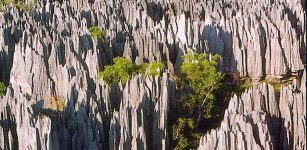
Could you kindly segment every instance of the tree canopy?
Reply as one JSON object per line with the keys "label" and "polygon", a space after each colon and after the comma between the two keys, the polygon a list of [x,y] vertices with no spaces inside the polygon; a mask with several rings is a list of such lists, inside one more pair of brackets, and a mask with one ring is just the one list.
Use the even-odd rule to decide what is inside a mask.
{"label": "tree canopy", "polygon": [[98,73],[98,79],[102,78],[107,84],[118,84],[120,80],[121,82],[122,80],[123,85],[134,76],[138,74],[152,76],[158,76],[163,69],[166,68],[164,64],[160,62],[156,62],[144,63],[137,65],[122,57],[117,57],[113,59],[113,65],[106,65],[103,71]]}
{"label": "tree canopy", "polygon": [[[189,95],[188,99],[190,99],[190,104],[186,105],[189,107],[197,106],[201,109],[203,109],[210,104],[212,100],[215,100],[215,95],[214,97],[213,91],[221,87],[223,78],[224,78],[224,74],[217,70],[219,59],[220,61],[220,56],[216,54],[209,58],[207,54],[201,53],[203,54],[193,52],[182,56],[183,62],[180,69],[183,76],[186,81],[186,85],[191,91]],[[207,114],[210,118],[210,109],[204,111],[209,113]],[[190,109],[195,109],[194,107]]]}
{"label": "tree canopy", "polygon": [[217,69],[219,64],[220,56],[216,54],[210,57],[206,54],[202,53],[202,54],[193,52],[182,56],[183,61],[180,68],[180,74],[175,78],[177,84],[180,92],[179,97],[177,120],[172,125],[172,134],[174,142],[174,149],[178,150],[187,149],[196,149],[200,137],[200,133],[195,122],[198,122],[199,117],[204,117],[208,119],[214,119],[219,117],[219,113],[220,107],[217,102],[215,98],[215,92],[220,89],[223,84],[224,74]]}

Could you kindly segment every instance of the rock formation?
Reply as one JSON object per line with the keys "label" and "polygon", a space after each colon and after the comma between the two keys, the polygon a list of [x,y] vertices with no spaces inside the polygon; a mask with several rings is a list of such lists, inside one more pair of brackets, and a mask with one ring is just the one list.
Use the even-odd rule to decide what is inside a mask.
{"label": "rock formation", "polygon": [[285,150],[292,149],[306,149],[306,130],[305,132],[306,124],[306,71],[301,83],[296,79],[293,84],[286,86],[282,86],[280,91],[274,91],[274,86],[263,83],[255,86],[246,91],[241,96],[234,95],[229,102],[229,107],[226,109],[223,121],[218,129],[214,129],[205,134],[200,141],[198,150],[207,149],[223,149],[227,150],[234,149],[232,150],[241,149],[281,149]]}
{"label": "rock formation", "polygon": [[[23,12],[12,5],[1,8],[0,14],[0,81],[9,84],[5,97],[0,98],[0,149],[10,150],[19,149],[134,149],[169,149],[168,113],[175,101],[175,87],[168,73],[178,72],[181,61],[180,57],[191,50],[209,53],[219,53],[222,57],[221,70],[230,74],[238,70],[242,77],[260,78],[271,77],[277,78],[303,70],[306,63],[306,0],[282,0],[278,1],[262,0],[224,0],[220,1],[208,0],[129,0],[87,0],[39,0],[34,7]],[[243,148],[306,149],[305,139],[306,115],[305,101],[306,95],[306,73],[302,82],[281,88],[279,97],[270,85],[263,84],[255,86],[239,96],[233,96],[220,127],[204,135],[200,142],[199,148],[236,148],[239,141]],[[122,56],[136,63],[155,61],[162,61],[167,63],[168,72],[159,77],[135,77],[124,86],[110,87],[97,78],[97,72],[103,70],[103,66],[110,63],[115,56]],[[97,25],[106,31],[106,39],[102,41],[90,37],[88,28]],[[65,110],[61,115],[50,107],[48,101],[50,97],[64,101]]]}

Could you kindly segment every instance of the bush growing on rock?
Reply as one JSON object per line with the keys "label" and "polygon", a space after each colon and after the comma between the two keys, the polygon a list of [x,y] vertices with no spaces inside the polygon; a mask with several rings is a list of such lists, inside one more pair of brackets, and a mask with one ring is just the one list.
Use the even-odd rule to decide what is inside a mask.
{"label": "bush growing on rock", "polygon": [[19,9],[23,11],[27,11],[34,7],[34,6],[37,2],[37,0],[31,0],[26,4],[25,0],[0,0],[0,8],[1,10],[3,6],[10,6],[8,5],[12,4]]}
{"label": "bush growing on rock", "polygon": [[100,72],[98,72],[98,79],[102,79],[108,84],[118,84],[120,80],[121,82],[122,80],[123,85],[134,76],[138,74],[152,76],[158,76],[160,72],[161,71],[165,68],[164,64],[160,62],[155,62],[145,63],[138,65],[137,65],[122,57],[117,57],[113,59],[113,65],[109,65],[105,66],[104,71]]}
{"label": "bush growing on rock", "polygon": [[104,81],[108,84],[115,83],[113,84],[118,84],[120,80],[124,84],[134,75],[136,74],[137,66],[126,59],[121,57],[117,57],[113,59],[113,65],[109,65],[105,66],[104,71],[98,73],[98,79],[103,78]]}
{"label": "bush growing on rock", "polygon": [[0,82],[0,97],[4,96],[6,93],[6,88],[7,88],[5,84],[2,82]]}
{"label": "bush growing on rock", "polygon": [[148,65],[146,75],[152,76],[156,76],[159,75],[159,71],[164,69],[165,67],[163,63],[159,62],[152,62]]}
{"label": "bush growing on rock", "polygon": [[92,26],[94,27],[89,28],[90,36],[93,38],[98,38],[96,39],[104,40],[105,39],[106,31],[102,29],[101,29],[97,26]]}

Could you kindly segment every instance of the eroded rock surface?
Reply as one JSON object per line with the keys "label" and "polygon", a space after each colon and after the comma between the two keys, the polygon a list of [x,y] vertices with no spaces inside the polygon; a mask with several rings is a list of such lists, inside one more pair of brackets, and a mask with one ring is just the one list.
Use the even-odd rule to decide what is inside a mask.
{"label": "eroded rock surface", "polygon": [[282,86],[280,91],[274,91],[273,85],[263,84],[256,85],[245,92],[240,96],[234,95],[229,102],[229,107],[225,110],[225,115],[220,127],[212,130],[207,133],[201,138],[198,150],[209,149],[234,149],[232,150],[241,149],[281,149],[285,150],[292,149],[306,149],[306,130],[305,132],[306,124],[306,71],[301,83],[296,79],[293,84],[286,86]]}
{"label": "eroded rock surface", "polygon": [[[178,71],[182,55],[193,49],[199,52],[217,53],[222,56],[221,69],[228,73],[239,71],[240,75],[255,78],[269,76],[278,77],[304,69],[306,62],[306,9],[304,0],[286,0],[274,1],[264,0],[250,1],[242,0],[236,1],[226,0],[217,2],[213,0],[153,0],[149,1],[137,0],[130,1],[120,0],[107,1],[103,0],[67,0],[63,1],[41,0],[30,10],[23,12],[14,7],[4,7],[0,13],[0,80],[9,84],[6,96],[0,99],[0,149],[142,149],[169,149],[168,112],[174,101],[174,86],[167,73],[159,77],[135,77],[124,87],[109,87],[102,81],[97,79],[97,73],[116,56],[123,56],[137,63],[152,61],[165,61],[170,73]],[[233,97],[225,116],[229,121],[224,120],[220,129],[212,131],[212,135],[216,137],[222,131],[224,135],[220,142],[227,142],[249,138],[248,143],[240,143],[250,148],[268,146],[274,148],[300,148],[305,146],[305,132],[306,109],[299,106],[305,106],[306,86],[303,81],[301,86],[291,86],[282,88],[278,99],[271,86],[265,85],[256,86],[239,97]],[[106,30],[106,38],[103,42],[90,37],[88,29],[95,24]],[[46,101],[51,97],[64,101],[64,113],[59,113],[49,107]],[[216,140],[208,141],[209,135],[205,135],[199,146],[208,146],[215,147]],[[277,136],[272,136],[272,123],[278,125],[282,132]],[[242,122],[230,129],[229,122]],[[242,136],[245,131],[249,133],[247,138]],[[249,118],[241,113],[250,113]],[[262,99],[252,103],[251,99]],[[228,143],[228,147],[235,146]],[[297,88],[299,92],[292,91]]]}

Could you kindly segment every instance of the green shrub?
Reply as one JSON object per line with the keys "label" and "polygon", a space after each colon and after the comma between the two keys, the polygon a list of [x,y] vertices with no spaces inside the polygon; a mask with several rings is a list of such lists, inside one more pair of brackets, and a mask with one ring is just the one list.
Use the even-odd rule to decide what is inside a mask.
{"label": "green shrub", "polygon": [[251,88],[253,86],[252,82],[250,78],[241,78],[236,82],[235,83],[235,92],[237,92],[239,94],[243,92],[247,89]]}
{"label": "green shrub", "polygon": [[0,0],[0,8],[1,10],[3,6],[7,6],[11,4],[12,4],[19,9],[23,11],[27,11],[34,7],[34,6],[37,2],[37,0],[32,0],[28,3],[26,5],[25,0],[2,0],[2,1]]}
{"label": "green shrub", "polygon": [[164,64],[162,63],[153,62],[149,63],[145,63],[138,65],[135,64],[124,58],[120,57],[117,57],[113,59],[113,65],[109,65],[105,66],[104,71],[100,72],[98,72],[98,79],[102,79],[108,84],[118,84],[120,80],[121,82],[122,80],[123,85],[134,76],[138,74],[144,75],[155,76],[159,75],[159,71],[164,69]]}
{"label": "green shrub", "polygon": [[5,84],[2,82],[0,82],[0,97],[4,96],[6,93],[6,88],[7,88]]}
{"label": "green shrub", "polygon": [[265,83],[272,85],[274,89],[275,92],[279,92],[282,86],[284,86],[284,87],[289,85],[293,82],[290,80],[285,81],[287,82],[283,82],[279,79],[265,79],[260,82]]}
{"label": "green shrub", "polygon": [[130,81],[131,77],[137,73],[137,66],[126,59],[121,57],[117,57],[113,59],[113,65],[106,65],[104,71],[98,73],[98,79],[103,78],[104,82],[105,80],[107,84],[112,84],[110,83],[118,84],[120,80],[121,80],[124,85],[129,79]]}
{"label": "green shrub", "polygon": [[[222,81],[224,77],[223,73],[217,70],[218,64],[220,57],[219,55],[212,55],[211,60],[209,60],[207,55],[203,53],[204,54],[194,53],[190,53],[188,54],[183,56],[183,62],[180,69],[181,69],[181,73],[184,75],[184,79],[186,79],[186,87],[190,88],[192,91],[190,95],[190,98],[194,100],[192,108],[193,109],[197,108],[202,109],[198,111],[200,111],[211,112],[209,111],[204,109],[207,102],[206,101],[212,100],[216,100],[213,92],[218,89],[222,86]],[[208,115],[211,116],[213,115]]]}
{"label": "green shrub", "polygon": [[0,0],[0,3],[5,6],[11,5],[9,4],[16,2],[13,0]]}
{"label": "green shrub", "polygon": [[162,71],[165,67],[165,65],[163,63],[159,62],[152,62],[148,65],[147,70],[147,75],[151,76],[155,76],[159,75],[160,71],[161,69]]}
{"label": "green shrub", "polygon": [[146,75],[146,71],[149,65],[149,63],[143,63],[139,65],[137,65],[137,68],[138,74],[145,75]]}
{"label": "green shrub", "polygon": [[105,38],[106,33],[105,30],[101,29],[97,26],[92,26],[94,27],[89,28],[89,31],[92,38],[96,38],[102,40],[106,39]]}

